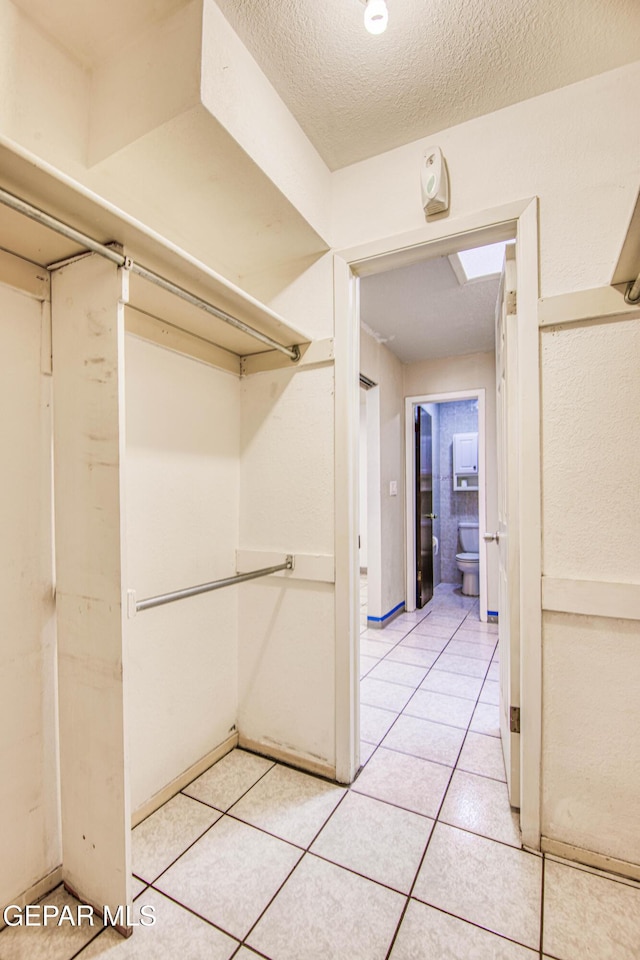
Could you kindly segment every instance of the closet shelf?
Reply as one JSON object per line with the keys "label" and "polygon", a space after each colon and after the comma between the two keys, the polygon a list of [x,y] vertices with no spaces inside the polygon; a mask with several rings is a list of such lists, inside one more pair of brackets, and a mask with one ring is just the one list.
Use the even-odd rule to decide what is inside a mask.
{"label": "closet shelf", "polygon": [[[80,256],[90,248],[98,252],[111,244],[114,256],[126,256],[135,265],[145,267],[131,274],[129,306],[147,317],[235,355],[237,361],[244,357],[284,349],[283,360],[288,364],[295,360],[300,346],[309,342],[309,337],[285,321],[274,312],[179,247],[30,153],[5,138],[0,138],[0,189],[24,203],[46,213],[51,219],[48,226],[33,219],[21,211],[0,202],[0,247],[3,237],[11,237],[11,247],[17,255],[43,268]],[[274,341],[278,346],[256,340],[250,332],[236,328],[196,304],[201,300],[251,328],[260,336]],[[149,273],[192,295],[192,302],[187,302],[169,289],[163,289],[149,281]],[[52,226],[56,220],[69,228],[77,235],[60,235]],[[163,342],[160,336],[149,338]]]}

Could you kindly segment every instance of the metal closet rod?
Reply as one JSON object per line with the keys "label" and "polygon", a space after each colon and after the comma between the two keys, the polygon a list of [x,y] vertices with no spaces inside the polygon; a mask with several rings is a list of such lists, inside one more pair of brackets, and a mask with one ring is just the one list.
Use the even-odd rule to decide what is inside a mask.
{"label": "metal closet rod", "polygon": [[160,595],[136,602],[135,608],[137,612],[173,602],[182,599],[217,590],[221,588],[272,574],[284,570],[294,570],[294,560],[293,555],[287,555],[284,563],[231,577]]}
{"label": "metal closet rod", "polygon": [[625,295],[625,300],[628,305],[636,305],[640,304],[640,273],[635,281],[632,281],[628,283]]}
{"label": "metal closet rod", "polygon": [[289,347],[283,345],[198,296],[193,294],[156,273],[136,263],[132,259],[121,254],[116,250],[99,242],[0,187],[0,200],[3,204],[118,265],[125,268],[185,301],[219,319],[289,357],[294,363],[300,359],[300,351],[297,345]]}

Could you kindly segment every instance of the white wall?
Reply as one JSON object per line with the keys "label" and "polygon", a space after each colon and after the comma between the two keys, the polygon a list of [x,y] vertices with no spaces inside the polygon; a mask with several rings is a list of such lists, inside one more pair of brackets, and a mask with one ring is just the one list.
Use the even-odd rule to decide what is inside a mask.
{"label": "white wall", "polygon": [[367,440],[367,390],[360,388],[360,419],[359,452],[359,534],[360,541],[359,562],[361,570],[367,568],[368,558],[368,513],[367,482],[368,472],[367,465],[368,461]]}
{"label": "white wall", "polygon": [[3,772],[0,782],[0,903],[6,904],[61,863],[58,780],[58,741],[56,699],[55,609],[53,599],[51,415],[51,378],[41,373],[41,335],[42,303],[0,284],[0,443],[3,453],[0,475],[0,555],[1,559],[0,596],[3,623],[0,632],[0,764]]}
{"label": "white wall", "polygon": [[[483,353],[450,357],[408,364],[404,368],[404,392],[406,396],[415,396],[481,389],[485,389],[486,459],[486,521],[488,530],[497,529],[497,474],[496,417],[495,353]],[[489,610],[498,610],[498,580],[496,552],[491,544],[487,550],[487,601]]]}
{"label": "white wall", "polygon": [[[313,555],[334,558],[334,375],[332,363],[313,366],[291,366],[246,378],[241,383],[242,425],[240,495],[240,547],[245,550]],[[244,584],[241,589],[239,613],[239,730],[242,737],[330,767],[335,766],[335,711],[334,584],[315,579],[283,581],[279,576]],[[325,256],[290,283],[277,283],[280,292],[267,304],[317,339],[333,336],[333,257]]]}
{"label": "white wall", "polygon": [[[640,320],[619,318],[616,322],[545,328],[542,334],[543,470],[543,574],[549,578],[619,583],[640,585],[640,501],[637,479],[640,474],[640,379],[637,372],[640,353]],[[638,798],[640,794],[640,699],[637,692],[640,675],[640,621],[586,616],[546,611],[543,621],[543,834],[547,837],[633,863],[640,864],[640,835],[638,831]]]}
{"label": "white wall", "polygon": [[[609,283],[640,186],[640,159],[628,132],[635,122],[640,91],[640,61],[442,131],[428,141],[440,145],[448,164],[451,186],[450,220],[534,195],[540,197],[540,284],[543,297]],[[420,198],[419,163],[428,140],[420,140],[338,171],[333,174],[334,208],[333,241],[339,249],[425,227],[425,220]]]}
{"label": "white wall", "polygon": [[[379,599],[369,584],[369,616],[383,617],[405,600],[404,525],[404,432],[403,365],[384,344],[379,343],[361,328],[360,335],[360,371],[379,386],[380,481],[380,524],[381,586]],[[397,481],[397,496],[390,496],[390,481]],[[379,608],[374,605],[378,599]]]}
{"label": "white wall", "polygon": [[[255,375],[242,382],[242,430],[240,546],[243,550],[333,556],[333,367],[290,368]],[[267,751],[274,746],[297,756],[335,765],[334,646],[334,607],[333,584],[313,580],[289,581],[274,577],[242,585],[239,615],[239,735],[263,745]]]}
{"label": "white wall", "polygon": [[[234,574],[239,524],[240,389],[238,377],[127,335],[126,358],[127,456],[126,460],[127,534],[129,585],[140,599]],[[129,731],[133,810],[227,738],[237,719],[237,588],[230,588],[138,613],[128,624],[127,727]]]}

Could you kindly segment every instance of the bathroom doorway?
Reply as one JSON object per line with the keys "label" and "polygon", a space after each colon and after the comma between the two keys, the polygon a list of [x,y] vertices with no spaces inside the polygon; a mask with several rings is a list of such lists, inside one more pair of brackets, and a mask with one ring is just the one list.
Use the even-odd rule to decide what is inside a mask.
{"label": "bathroom doorway", "polygon": [[[464,578],[471,591],[467,595],[479,595],[481,620],[494,619],[496,610],[488,608],[486,543],[482,537],[486,522],[486,482],[487,456],[484,390],[405,398],[405,418],[406,440],[406,608],[408,612],[425,607],[439,583],[446,583],[461,594]],[[474,586],[473,561],[459,555],[476,552],[478,556],[477,590]],[[465,537],[474,536],[475,551],[463,549],[469,546]],[[461,530],[466,542],[460,542]]]}

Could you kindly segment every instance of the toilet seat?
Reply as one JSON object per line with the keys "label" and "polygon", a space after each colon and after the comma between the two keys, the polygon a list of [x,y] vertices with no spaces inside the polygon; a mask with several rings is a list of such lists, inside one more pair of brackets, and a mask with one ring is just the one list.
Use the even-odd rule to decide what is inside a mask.
{"label": "toilet seat", "polygon": [[456,554],[456,560],[468,562],[479,562],[479,553],[465,552],[460,553]]}

